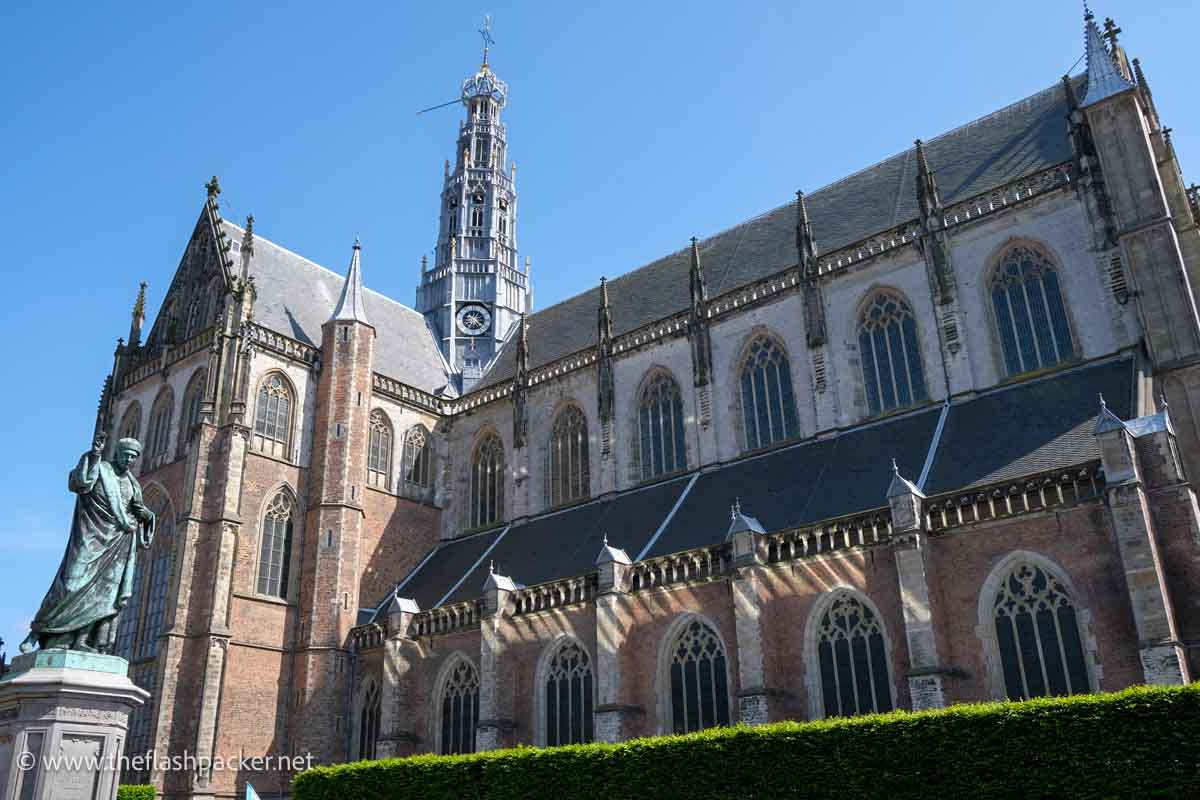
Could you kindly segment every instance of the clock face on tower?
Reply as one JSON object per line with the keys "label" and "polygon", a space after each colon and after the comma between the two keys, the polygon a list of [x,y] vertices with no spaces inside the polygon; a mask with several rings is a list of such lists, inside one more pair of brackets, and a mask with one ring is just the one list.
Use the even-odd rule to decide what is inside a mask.
{"label": "clock face on tower", "polygon": [[483,334],[489,329],[491,321],[491,315],[485,307],[476,305],[462,307],[457,314],[457,325],[460,332],[466,335],[473,336]]}

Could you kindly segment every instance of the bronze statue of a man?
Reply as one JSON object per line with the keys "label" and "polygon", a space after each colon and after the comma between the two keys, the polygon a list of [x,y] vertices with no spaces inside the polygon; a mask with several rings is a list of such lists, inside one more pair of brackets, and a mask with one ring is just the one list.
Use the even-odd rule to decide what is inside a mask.
{"label": "bronze statue of a man", "polygon": [[118,441],[111,463],[100,458],[106,438],[100,433],[69,476],[69,489],[77,495],[70,536],[60,567],[31,626],[31,632],[19,648],[28,653],[34,646],[111,653],[116,638],[117,616],[131,597],[138,548],[147,549],[153,540],[156,516],[144,505],[140,485],[128,468],[141,453],[140,442],[129,437]]}

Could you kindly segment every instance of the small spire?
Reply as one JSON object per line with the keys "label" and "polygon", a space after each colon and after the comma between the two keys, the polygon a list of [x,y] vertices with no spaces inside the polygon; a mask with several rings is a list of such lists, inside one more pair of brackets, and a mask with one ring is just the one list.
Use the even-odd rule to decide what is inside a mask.
{"label": "small spire", "polygon": [[360,257],[361,251],[360,241],[356,235],[351,260],[339,300],[333,312],[331,319],[341,321],[355,321],[369,325],[366,315],[361,275]]}
{"label": "small spire", "polygon": [[808,215],[804,193],[798,189],[796,193],[797,205],[797,215],[796,238],[799,265],[803,274],[808,275],[815,274],[817,250],[810,220]]}
{"label": "small spire", "polygon": [[246,217],[246,224],[243,237],[242,248],[243,254],[248,250],[252,256],[254,247],[254,216],[251,214]]}
{"label": "small spire", "polygon": [[489,561],[489,574],[495,574],[495,564],[494,559]]}
{"label": "small spire", "polygon": [[600,306],[598,312],[598,337],[601,342],[607,342],[611,341],[613,334],[613,326],[606,278],[602,276],[600,284]]}
{"label": "small spire", "polygon": [[603,533],[602,545],[605,547],[609,546],[608,545],[607,533]]}
{"label": "small spire", "polygon": [[1087,66],[1087,93],[1081,106],[1086,107],[1133,88],[1132,84],[1117,67],[1111,54],[1106,47],[1091,12],[1087,10],[1085,17],[1085,47]]}
{"label": "small spire", "polygon": [[421,273],[424,274],[427,272],[427,257],[424,253],[421,258]]}
{"label": "small spire", "polygon": [[1161,410],[1166,411],[1169,405],[1167,397],[1164,391],[1160,391],[1160,400]]}
{"label": "small spire", "polygon": [[899,472],[898,464],[896,458],[893,457],[891,460],[892,463],[893,473],[898,476]]}
{"label": "small spire", "polygon": [[207,198],[215,202],[217,197],[221,192],[221,188],[219,184],[219,180],[217,176],[213,175],[210,181],[205,184],[205,188],[207,193]]}
{"label": "small spire", "polygon": [[915,144],[918,163],[918,174],[916,178],[916,187],[918,202],[923,219],[941,219],[942,201],[933,171],[930,167],[922,139],[916,139]]}
{"label": "small spire", "polygon": [[692,236],[691,240],[690,257],[690,291],[693,317],[700,319],[706,317],[707,291],[706,281],[701,263],[697,237]]}
{"label": "small spire", "polygon": [[139,288],[131,314],[131,325],[129,335],[129,343],[131,347],[139,346],[141,333],[145,318],[145,299],[147,282],[143,281],[139,283]]}
{"label": "small spire", "polygon": [[516,381],[523,386],[526,381],[528,369],[529,349],[526,315],[521,313],[518,325],[518,334],[516,357]]}

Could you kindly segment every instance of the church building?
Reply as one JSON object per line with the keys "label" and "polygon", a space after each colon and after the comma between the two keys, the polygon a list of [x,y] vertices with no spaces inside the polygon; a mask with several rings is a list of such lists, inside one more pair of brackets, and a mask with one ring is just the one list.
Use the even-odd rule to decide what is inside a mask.
{"label": "church building", "polygon": [[[461,84],[464,114],[444,169],[434,259],[422,262],[412,308],[368,289],[357,242],[333,272],[222,216],[218,180],[211,180],[192,235],[148,331],[144,283],[100,399],[97,430],[144,442],[139,477],[160,532],[139,566],[116,646],[151,699],[133,716],[125,751],[202,759],[313,754],[314,763],[624,739],[744,722],[753,724],[1188,682],[1200,672],[1200,334],[1200,188],[1188,188],[1141,63],[1127,56],[1115,22],[1084,18],[1086,70],[1000,109],[721,232],[680,242],[682,249],[534,312],[531,267],[517,247],[517,177],[502,116],[509,90],[487,61]],[[286,794],[291,773],[210,768],[127,771],[125,782],[153,782],[166,798],[242,797],[247,778],[263,796]]]}

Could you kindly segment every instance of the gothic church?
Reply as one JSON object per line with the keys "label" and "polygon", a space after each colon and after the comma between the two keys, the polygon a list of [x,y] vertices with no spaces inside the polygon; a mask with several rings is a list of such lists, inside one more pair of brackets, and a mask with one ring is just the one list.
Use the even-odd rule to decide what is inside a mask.
{"label": "gothic church", "polygon": [[[140,566],[117,646],[152,699],[132,718],[126,751],[220,756],[312,753],[318,762],[623,739],[732,723],[821,717],[1190,681],[1200,669],[1200,316],[1200,190],[1187,187],[1142,65],[1127,56],[1114,23],[1085,18],[1086,73],[1053,80],[1040,92],[543,310],[532,311],[530,266],[517,255],[517,182],[501,117],[509,92],[487,61],[461,85],[465,116],[444,173],[434,262],[422,265],[413,309],[365,288],[358,244],[336,274],[222,217],[215,178],[153,326],[144,333],[144,284],[102,394],[97,429],[144,441],[140,478],[161,533]],[[290,774],[152,770],[125,780],[154,782],[167,798],[241,797],[247,777],[261,794],[286,793]]]}

